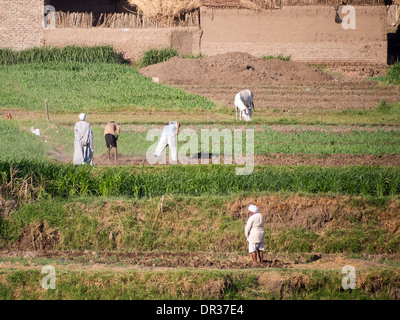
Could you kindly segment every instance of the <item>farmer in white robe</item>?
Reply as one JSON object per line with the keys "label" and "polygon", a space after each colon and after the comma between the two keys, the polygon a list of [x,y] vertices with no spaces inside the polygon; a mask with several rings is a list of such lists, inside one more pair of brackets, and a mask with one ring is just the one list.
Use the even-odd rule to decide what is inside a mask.
{"label": "farmer in white robe", "polygon": [[79,116],[80,121],[75,124],[74,132],[75,132],[74,146],[74,150],[73,165],[81,165],[87,163],[93,166],[93,154],[94,150],[93,137],[93,132],[90,127],[89,123],[85,121],[86,116],[83,112]]}
{"label": "farmer in white robe", "polygon": [[248,250],[251,255],[253,262],[257,264],[257,255],[262,263],[263,261],[264,239],[264,219],[262,214],[258,212],[258,209],[256,205],[251,204],[248,208],[250,215],[246,223],[244,232],[248,243]]}
{"label": "farmer in white robe", "polygon": [[168,145],[169,147],[170,158],[173,162],[177,162],[177,137],[179,130],[179,126],[180,126],[179,122],[171,121],[164,128],[154,154],[155,157],[159,157],[163,151]]}

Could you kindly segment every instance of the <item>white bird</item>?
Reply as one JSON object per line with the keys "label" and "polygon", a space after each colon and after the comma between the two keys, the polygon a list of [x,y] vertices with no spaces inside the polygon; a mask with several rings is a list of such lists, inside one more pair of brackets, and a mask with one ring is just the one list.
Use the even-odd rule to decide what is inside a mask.
{"label": "white bird", "polygon": [[234,105],[236,113],[236,120],[238,120],[238,110],[239,112],[239,116],[240,120],[242,118],[246,121],[251,121],[252,119],[252,109],[256,109],[254,107],[253,98],[253,94],[251,90],[247,89],[246,89],[237,93],[234,100]]}
{"label": "white bird", "polygon": [[41,133],[40,129],[36,129],[32,126],[30,129],[32,133],[36,135],[41,136]]}

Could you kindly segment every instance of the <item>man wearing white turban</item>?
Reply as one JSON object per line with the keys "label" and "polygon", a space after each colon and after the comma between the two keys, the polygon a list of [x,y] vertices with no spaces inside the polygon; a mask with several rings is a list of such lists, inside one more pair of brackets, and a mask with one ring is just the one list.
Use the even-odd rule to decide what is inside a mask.
{"label": "man wearing white turban", "polygon": [[256,205],[251,204],[248,208],[250,215],[246,223],[244,232],[248,243],[248,249],[254,263],[257,263],[257,255],[262,263],[263,261],[264,239],[264,218],[262,214],[258,212],[258,209]]}
{"label": "man wearing white turban", "polygon": [[80,121],[75,124],[74,133],[75,131],[74,147],[74,151],[73,164],[78,165],[88,163],[93,166],[93,154],[94,150],[93,137],[93,132],[90,127],[89,123],[85,121],[86,117],[86,114],[82,113],[79,116]]}

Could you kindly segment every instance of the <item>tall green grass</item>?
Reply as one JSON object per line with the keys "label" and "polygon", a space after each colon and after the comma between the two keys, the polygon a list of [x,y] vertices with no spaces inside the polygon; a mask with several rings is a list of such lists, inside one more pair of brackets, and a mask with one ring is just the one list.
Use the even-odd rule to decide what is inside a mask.
{"label": "tall green grass", "polygon": [[90,47],[68,46],[61,48],[49,47],[35,48],[18,51],[7,49],[0,49],[0,65],[28,64],[33,63],[104,63],[119,64],[124,62],[124,61],[121,55],[115,52],[111,46],[96,46]]}
{"label": "tall green grass", "polygon": [[259,191],[274,192],[304,192],[313,194],[320,193],[334,193],[354,195],[395,196],[400,195],[400,169],[395,167],[330,167],[326,168],[297,166],[293,167],[256,166],[252,174],[245,176],[238,176],[235,172],[235,166],[229,165],[195,165],[160,167],[108,168],[95,168],[84,166],[61,165],[24,161],[18,162],[0,161],[0,170],[2,174],[2,183],[8,183],[11,178],[10,171],[11,167],[18,172],[13,178],[30,177],[42,186],[44,193],[50,196],[93,195],[116,196],[128,196],[137,198],[159,196],[165,194],[179,194],[197,196],[204,194],[217,195],[226,195],[244,192],[255,192]]}

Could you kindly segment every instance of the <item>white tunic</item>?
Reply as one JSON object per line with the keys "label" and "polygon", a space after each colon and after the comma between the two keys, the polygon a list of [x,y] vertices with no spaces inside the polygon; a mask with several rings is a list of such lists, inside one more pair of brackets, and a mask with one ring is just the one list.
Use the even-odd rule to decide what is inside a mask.
{"label": "white tunic", "polygon": [[248,218],[245,228],[245,235],[249,243],[259,243],[264,242],[264,218],[262,214],[260,213],[255,213]]}
{"label": "white tunic", "polygon": [[90,127],[89,123],[85,121],[80,121],[75,124],[74,132],[75,132],[74,146],[74,150],[73,165],[79,165],[87,163],[93,165],[93,153],[94,149],[93,138],[93,132]]}
{"label": "white tunic", "polygon": [[170,124],[164,127],[163,131],[154,154],[155,156],[159,157],[166,147],[169,146],[170,148],[170,159],[175,162],[177,162],[177,135],[176,137],[177,124],[175,123],[170,123]]}

